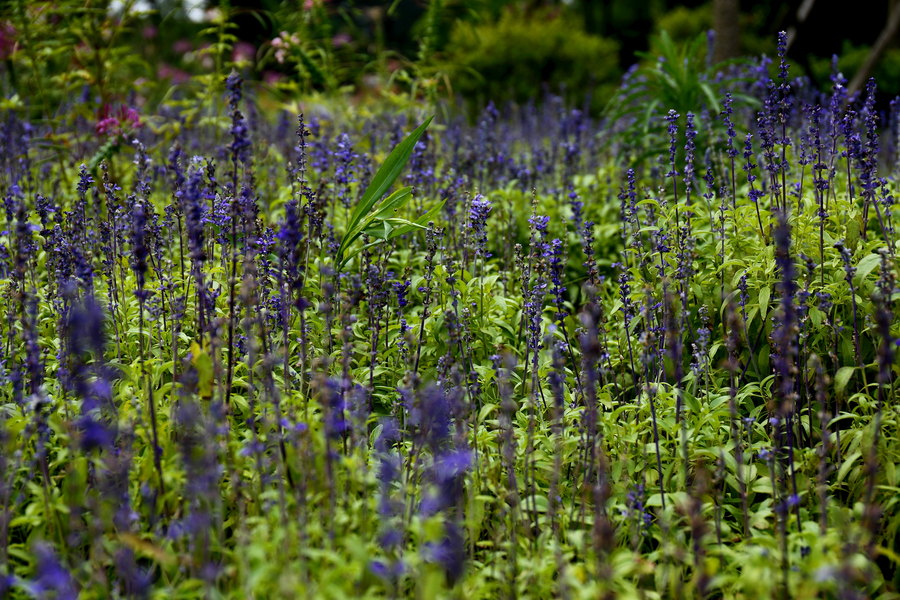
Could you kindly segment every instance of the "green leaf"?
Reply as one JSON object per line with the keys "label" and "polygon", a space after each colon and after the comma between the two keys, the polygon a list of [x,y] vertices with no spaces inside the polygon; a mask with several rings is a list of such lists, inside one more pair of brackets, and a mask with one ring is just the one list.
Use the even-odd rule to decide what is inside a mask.
{"label": "green leaf", "polygon": [[880,264],[881,260],[880,255],[874,254],[869,254],[860,260],[856,267],[855,284],[859,285],[866,277],[870,273]]}
{"label": "green leaf", "polygon": [[759,308],[761,317],[764,321],[766,315],[768,311],[770,299],[771,292],[771,288],[767,286],[760,288],[759,295]]}
{"label": "green leaf", "polygon": [[839,484],[842,482],[857,459],[858,460],[861,456],[861,452],[858,451],[845,458],[838,471],[836,479],[836,483]]}
{"label": "green leaf", "polygon": [[[433,221],[436,216],[443,207],[446,200],[445,198],[433,206],[427,212],[417,219],[415,220],[415,224],[420,228],[427,228],[428,221]],[[403,235],[401,233],[396,235]]]}
{"label": "green leaf", "polygon": [[377,240],[366,244],[355,249],[349,253],[344,256],[340,264],[342,267],[347,262],[364,250],[375,246],[383,242],[381,240]]}
{"label": "green leaf", "polygon": [[[376,245],[384,241],[391,240],[406,234],[415,229],[428,229],[427,225],[441,209],[446,201],[442,200],[415,221],[411,221],[396,217],[375,221],[365,229],[352,236],[352,241],[359,237],[363,232],[379,239],[364,246],[345,254],[340,262],[341,266],[365,249]],[[381,223],[390,223],[390,230],[386,231],[387,225]]]}
{"label": "green leaf", "polygon": [[353,241],[347,238],[371,211],[376,202],[384,195],[399,176],[403,168],[408,161],[416,144],[432,120],[434,116],[430,117],[394,148],[374,176],[362,196],[348,223],[347,233],[337,252],[338,262],[343,265],[342,258],[347,246]]}
{"label": "green leaf", "polygon": [[834,380],[834,387],[836,395],[842,396],[846,387],[855,371],[855,367],[851,366],[844,366],[839,369],[835,375]]}
{"label": "green leaf", "polygon": [[412,188],[408,186],[399,189],[394,192],[383,201],[371,216],[376,219],[391,216],[402,208],[409,199],[412,192]]}
{"label": "green leaf", "polygon": [[[666,492],[667,505],[679,506],[685,504],[689,498],[686,492],[680,491],[673,492]],[[649,496],[646,502],[646,506],[651,507],[660,507],[662,504],[662,498],[659,492]]]}
{"label": "green leaf", "polygon": [[89,172],[96,172],[100,164],[110,158],[119,151],[119,145],[115,138],[108,141],[102,146],[98,150],[90,159],[87,167]]}
{"label": "green leaf", "polygon": [[[380,239],[389,239],[378,234],[385,229],[380,223],[374,223],[378,219],[383,219],[392,214],[401,208],[409,198],[411,194],[411,187],[406,187],[397,190],[393,193],[381,203],[376,211],[367,217],[352,230],[348,230],[340,246],[344,250],[364,233],[373,236],[379,236]],[[341,265],[349,258],[345,257]]]}

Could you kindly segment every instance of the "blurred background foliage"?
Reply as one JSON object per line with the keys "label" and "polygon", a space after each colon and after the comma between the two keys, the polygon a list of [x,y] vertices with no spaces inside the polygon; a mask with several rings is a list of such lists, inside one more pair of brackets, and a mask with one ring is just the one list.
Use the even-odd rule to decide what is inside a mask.
{"label": "blurred background foliage", "polygon": [[285,104],[343,97],[360,104],[368,101],[409,102],[449,100],[474,112],[488,103],[527,102],[551,93],[597,113],[607,106],[624,74],[637,63],[650,64],[667,49],[659,46],[663,31],[677,48],[688,48],[703,36],[702,59],[711,64],[740,57],[772,54],[774,34],[781,29],[789,31],[789,56],[801,72],[823,90],[829,85],[833,55],[839,55],[838,68],[850,79],[861,70],[877,77],[885,98],[900,94],[900,46],[895,39],[900,13],[896,0],[866,0],[864,11],[837,0],[599,0],[265,0],[261,1],[175,0],[70,0],[46,1],[4,0],[0,2],[0,83],[3,94],[2,108],[26,111],[32,118],[91,113],[119,103],[157,111],[162,103],[186,104],[219,96],[222,77],[234,67],[259,87],[261,101]]}

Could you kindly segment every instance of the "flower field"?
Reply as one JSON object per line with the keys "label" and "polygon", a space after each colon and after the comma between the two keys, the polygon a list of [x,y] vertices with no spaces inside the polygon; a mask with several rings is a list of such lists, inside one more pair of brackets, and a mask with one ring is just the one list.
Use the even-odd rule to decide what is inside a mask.
{"label": "flower field", "polygon": [[900,103],[877,106],[875,80],[856,94],[836,71],[829,91],[819,92],[790,73],[781,35],[776,56],[701,83],[708,107],[695,113],[670,105],[643,111],[659,80],[650,70],[627,74],[616,118],[599,118],[552,95],[539,104],[488,106],[472,119],[411,104],[402,110],[288,112],[265,105],[234,70],[202,119],[172,110],[145,115],[126,103],[109,107],[95,120],[70,118],[65,153],[47,142],[61,132],[7,110],[0,125],[2,232],[0,244],[0,598],[900,598],[900,468],[895,203]]}

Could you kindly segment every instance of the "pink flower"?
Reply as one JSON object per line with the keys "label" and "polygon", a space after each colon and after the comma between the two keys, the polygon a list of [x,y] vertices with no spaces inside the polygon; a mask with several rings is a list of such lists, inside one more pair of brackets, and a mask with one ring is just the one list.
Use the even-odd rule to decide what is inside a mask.
{"label": "pink flower", "polygon": [[326,4],[329,0],[305,0],[303,6],[304,10],[310,10],[317,5]]}
{"label": "pink flower", "polygon": [[135,108],[122,106],[120,109],[120,123],[125,126],[129,127],[131,129],[135,129],[141,127],[142,125],[139,114]]}
{"label": "pink flower", "polygon": [[288,50],[293,46],[299,46],[300,42],[300,39],[297,33],[290,34],[286,31],[281,31],[279,35],[272,39],[270,43],[272,47],[276,49],[274,55],[276,62],[283,65],[288,55]]}
{"label": "pink flower", "polygon": [[142,37],[148,40],[155,39],[158,34],[158,29],[152,25],[148,25],[142,29]]}
{"label": "pink flower", "polygon": [[120,141],[135,130],[142,126],[139,113],[133,108],[124,105],[120,105],[117,111],[113,112],[111,108],[108,104],[104,104],[100,109],[98,113],[98,120],[95,126],[95,130],[98,136],[110,138],[118,138]]}
{"label": "pink flower", "polygon": [[285,77],[282,74],[274,71],[265,71],[262,76],[264,82],[269,85],[275,85]]}
{"label": "pink flower", "polygon": [[161,79],[169,79],[176,84],[180,84],[188,82],[191,78],[190,74],[185,71],[164,63],[159,65],[157,72],[157,76]]}
{"label": "pink flower", "polygon": [[175,53],[182,54],[189,52],[193,49],[193,45],[189,40],[185,39],[180,39],[173,43],[172,49]]}
{"label": "pink flower", "polygon": [[5,60],[11,56],[16,46],[16,29],[10,22],[0,22],[0,60]]}
{"label": "pink flower", "polygon": [[341,32],[343,33],[339,33],[332,38],[332,43],[335,48],[343,46],[350,43],[352,41],[352,37],[346,32]]}
{"label": "pink flower", "polygon": [[107,118],[99,120],[95,127],[96,133],[101,136],[110,136],[113,132],[117,130],[119,123],[117,119],[113,117],[107,117]]}
{"label": "pink flower", "polygon": [[234,44],[232,60],[236,62],[243,61],[251,61],[255,58],[256,52],[256,47],[250,43],[244,42],[238,42]]}

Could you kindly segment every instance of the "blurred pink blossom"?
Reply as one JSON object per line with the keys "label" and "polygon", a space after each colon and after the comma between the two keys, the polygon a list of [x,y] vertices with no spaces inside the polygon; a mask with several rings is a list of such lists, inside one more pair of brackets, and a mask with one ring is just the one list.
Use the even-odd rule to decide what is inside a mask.
{"label": "blurred pink blossom", "polygon": [[332,39],[332,43],[335,48],[340,47],[350,43],[352,41],[352,37],[346,32],[342,32],[335,35]]}
{"label": "blurred pink blossom", "polygon": [[156,38],[158,34],[158,30],[155,26],[149,25],[142,29],[142,37],[148,40]]}
{"label": "blurred pink blossom", "polygon": [[243,61],[253,61],[256,54],[256,47],[250,43],[241,41],[234,44],[233,51],[232,60],[236,62]]}
{"label": "blurred pink blossom", "polygon": [[174,42],[172,46],[172,50],[177,53],[182,54],[189,52],[193,49],[193,45],[189,40],[185,39],[181,39]]}
{"label": "blurred pink blossom", "polygon": [[274,85],[285,78],[283,74],[273,71],[265,71],[262,76],[264,83],[270,85]]}
{"label": "blurred pink blossom", "polygon": [[165,63],[161,63],[157,69],[157,76],[161,79],[170,79],[173,83],[178,84],[186,83],[191,79],[191,75],[185,71],[177,68]]}
{"label": "blurred pink blossom", "polygon": [[276,49],[274,54],[276,62],[283,64],[288,54],[288,50],[293,46],[298,46],[300,43],[300,39],[297,33],[290,34],[286,31],[281,31],[279,35],[272,39],[270,43],[272,47]]}
{"label": "blurred pink blossom", "polygon": [[117,138],[121,139],[142,126],[139,114],[134,108],[122,105],[115,112],[108,104],[104,104],[100,109],[97,116],[98,120],[95,126],[95,130],[98,136],[109,138]]}
{"label": "blurred pink blossom", "polygon": [[273,39],[271,43],[273,47],[280,48],[286,48],[290,46],[295,46],[300,44],[300,39],[297,33],[290,34],[286,31],[282,31],[279,35]]}
{"label": "blurred pink blossom", "polygon": [[15,48],[16,42],[16,30],[12,24],[8,22],[0,22],[0,60],[5,60],[11,56]]}

